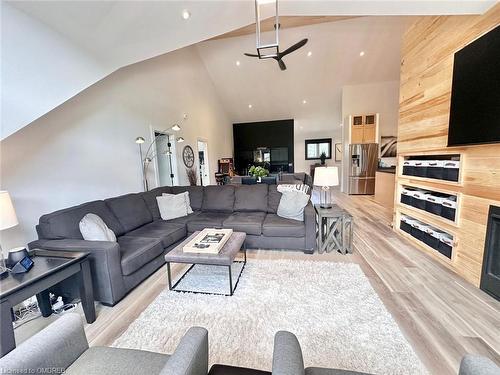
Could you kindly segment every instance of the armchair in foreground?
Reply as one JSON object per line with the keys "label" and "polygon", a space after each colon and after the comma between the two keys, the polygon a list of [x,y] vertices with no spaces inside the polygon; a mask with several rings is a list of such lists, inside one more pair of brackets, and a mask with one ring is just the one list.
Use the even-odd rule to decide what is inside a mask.
{"label": "armchair in foreground", "polygon": [[115,374],[124,375],[149,374],[172,375],[206,375],[208,371],[208,333],[205,328],[195,327],[190,328],[182,338],[173,354],[169,355],[140,350],[108,347],[89,347],[80,316],[76,314],[66,314],[57,320],[46,328],[24,342],[15,349],[0,359],[0,373],[4,374],[29,373],[64,373],[70,375],[80,374],[89,375],[108,375]]}

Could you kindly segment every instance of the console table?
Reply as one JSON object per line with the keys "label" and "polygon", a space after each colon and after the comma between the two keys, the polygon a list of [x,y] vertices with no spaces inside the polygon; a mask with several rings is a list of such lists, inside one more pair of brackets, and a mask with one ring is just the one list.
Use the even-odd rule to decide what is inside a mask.
{"label": "console table", "polygon": [[314,207],[316,214],[316,235],[318,252],[321,253],[325,252],[330,252],[334,250],[338,250],[343,254],[352,253],[353,225],[353,218],[348,212],[337,205],[333,205],[332,208],[321,208],[320,204],[315,204]]}
{"label": "console table", "polygon": [[96,318],[90,269],[88,257],[89,253],[83,252],[75,252],[53,251],[35,249],[29,254],[35,264],[28,273],[10,274],[0,280],[0,327],[1,331],[0,346],[0,356],[4,356],[16,347],[12,319],[12,307],[36,294],[42,316],[46,317],[53,313],[49,298],[48,288],[76,274],[79,274],[79,282],[81,303],[88,323],[93,323]]}

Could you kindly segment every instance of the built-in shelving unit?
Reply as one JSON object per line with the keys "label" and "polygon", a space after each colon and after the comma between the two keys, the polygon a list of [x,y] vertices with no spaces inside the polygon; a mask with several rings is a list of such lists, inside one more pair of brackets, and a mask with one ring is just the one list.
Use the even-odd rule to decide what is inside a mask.
{"label": "built-in shelving unit", "polygon": [[424,251],[452,269],[457,259],[456,251],[460,238],[460,208],[462,204],[462,192],[463,188],[462,171],[464,158],[460,152],[426,152],[410,154],[398,154],[398,161],[395,205],[395,230],[408,239]]}

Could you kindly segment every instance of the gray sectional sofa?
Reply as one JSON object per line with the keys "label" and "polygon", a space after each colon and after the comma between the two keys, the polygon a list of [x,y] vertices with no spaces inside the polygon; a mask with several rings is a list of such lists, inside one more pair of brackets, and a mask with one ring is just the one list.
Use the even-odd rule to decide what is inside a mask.
{"label": "gray sectional sofa", "polygon": [[[281,218],[276,213],[281,196],[276,185],[260,185],[225,186],[196,186],[162,187],[146,192],[129,194],[100,201],[93,201],[47,214],[40,217],[37,231],[39,239],[29,244],[30,249],[37,248],[66,251],[87,251],[91,253],[90,258],[95,300],[108,305],[113,305],[124,297],[126,293],[136,286],[165,263],[164,254],[173,248],[189,234],[207,227],[220,227],[247,232],[245,248],[302,250],[311,254],[315,248],[315,221],[313,205],[309,202],[305,209],[304,222]],[[193,213],[187,216],[167,221],[161,219],[156,197],[164,193],[179,193],[189,191]],[[93,241],[84,241],[79,229],[79,221],[88,213],[93,213],[101,217],[117,236],[117,242]],[[76,288],[77,283],[69,280],[50,289],[57,294],[68,298],[78,295]]]}

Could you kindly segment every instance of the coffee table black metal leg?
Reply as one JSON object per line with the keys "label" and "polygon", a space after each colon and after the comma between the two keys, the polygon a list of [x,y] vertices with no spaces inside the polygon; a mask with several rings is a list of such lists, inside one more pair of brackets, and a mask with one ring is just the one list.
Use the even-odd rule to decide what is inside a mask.
{"label": "coffee table black metal leg", "polygon": [[37,299],[39,309],[43,317],[49,317],[52,313],[52,306],[50,302],[50,298],[48,290],[45,290],[35,295]]}
{"label": "coffee table black metal leg", "polygon": [[8,353],[16,347],[13,326],[12,322],[11,307],[8,300],[2,300],[0,308],[0,327],[1,331],[0,340],[0,357],[2,357]]}
{"label": "coffee table black metal leg", "polygon": [[93,290],[90,267],[88,259],[86,259],[79,265],[81,266],[80,275],[80,297],[82,306],[86,319],[87,323],[92,324],[96,319],[96,315],[94,299]]}
{"label": "coffee table black metal leg", "polygon": [[172,290],[172,284],[171,275],[171,271],[170,262],[167,262],[167,277],[169,290]]}
{"label": "coffee table black metal leg", "polygon": [[231,265],[228,266],[229,274],[229,278],[230,294],[228,295],[232,296],[233,294],[233,289],[232,276],[232,272]]}

